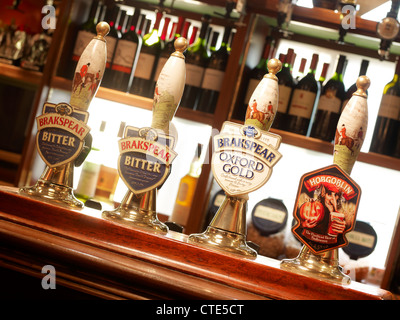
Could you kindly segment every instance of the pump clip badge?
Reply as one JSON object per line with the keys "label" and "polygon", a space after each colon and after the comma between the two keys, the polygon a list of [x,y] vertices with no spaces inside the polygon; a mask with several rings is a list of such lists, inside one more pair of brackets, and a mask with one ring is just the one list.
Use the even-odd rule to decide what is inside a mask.
{"label": "pump clip badge", "polygon": [[272,173],[273,166],[279,161],[282,156],[278,151],[281,141],[281,137],[277,135],[256,128],[252,126],[244,126],[230,122],[224,122],[222,129],[220,134],[214,137],[214,151],[212,159],[212,168],[214,177],[223,190],[228,194],[232,196],[246,194],[256,190],[263,186],[269,179]]}
{"label": "pump clip badge", "polygon": [[91,129],[86,125],[88,118],[88,112],[76,109],[65,103],[53,104],[49,103],[45,103],[43,107],[43,111],[41,115],[36,118],[38,131],[36,138],[37,147],[39,154],[45,163],[50,167],[56,167],[70,162],[78,157],[83,147],[85,138]]}
{"label": "pump clip badge", "polygon": [[348,242],[345,235],[354,228],[356,216],[361,194],[361,189],[349,176],[336,165],[332,165],[306,174],[301,177],[293,215],[297,223],[291,228],[296,237],[316,254],[345,246],[349,243]]}
{"label": "pump clip badge", "polygon": [[118,168],[120,176],[129,189],[135,194],[139,194],[161,186],[169,175],[170,171],[170,165],[175,158],[177,154],[173,151],[172,146],[174,146],[174,138],[148,127],[142,128],[127,126],[125,130],[124,138],[119,140],[119,153]]}

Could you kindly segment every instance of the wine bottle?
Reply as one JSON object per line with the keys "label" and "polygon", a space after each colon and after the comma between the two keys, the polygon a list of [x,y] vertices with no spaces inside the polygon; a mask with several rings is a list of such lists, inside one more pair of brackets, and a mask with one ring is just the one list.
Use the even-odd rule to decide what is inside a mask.
{"label": "wine bottle", "polygon": [[255,67],[251,70],[249,74],[249,78],[245,95],[243,102],[239,111],[237,109],[237,113],[234,117],[239,120],[244,120],[248,104],[253,93],[255,89],[264,76],[268,71],[267,64],[271,56],[273,50],[274,43],[274,39],[268,35],[265,39],[264,48],[261,56],[259,61]]}
{"label": "wine bottle", "polygon": [[222,42],[220,48],[211,55],[206,69],[205,70],[204,75],[201,86],[200,98],[197,107],[196,105],[196,110],[209,113],[214,113],[216,106],[218,100],[219,94],[225,74],[225,70],[227,65],[229,56],[228,47],[228,42],[230,38],[232,28],[230,26],[226,26],[224,32]]}
{"label": "wine bottle", "polygon": [[191,35],[189,41],[189,46],[193,45],[193,44],[195,41],[197,36],[198,30],[199,28],[197,26],[193,26],[192,28]]}
{"label": "wine bottle", "polygon": [[317,97],[320,91],[320,85],[315,78],[315,73],[319,58],[319,54],[313,54],[309,71],[307,75],[301,79],[297,85],[295,86],[288,111],[287,121],[285,126],[285,130],[295,133],[306,135],[310,124],[310,120]]}
{"label": "wine bottle", "polygon": [[96,25],[99,20],[99,17],[102,6],[101,2],[97,0],[93,0],[90,9],[88,19],[80,27],[76,39],[71,59],[69,62],[69,65],[66,71],[69,79],[73,78],[76,66],[83,51],[96,34]]}
{"label": "wine bottle", "polygon": [[298,74],[294,80],[294,83],[297,84],[300,79],[304,77],[305,73],[305,67],[307,63],[307,59],[306,58],[302,58],[300,64],[298,72]]}
{"label": "wine bottle", "polygon": [[204,74],[209,58],[209,53],[207,49],[206,38],[207,31],[209,28],[210,16],[206,15],[202,17],[202,24],[199,36],[193,45],[188,48],[186,54],[186,77],[185,86],[180,105],[183,107],[195,110],[197,106],[200,97],[202,80],[203,80]]}
{"label": "wine bottle", "polygon": [[110,31],[107,37],[106,46],[107,50],[107,54],[106,67],[101,85],[103,87],[111,88],[112,84],[112,76],[111,67],[114,55],[118,40],[121,38],[121,33],[118,29],[118,17],[120,17],[120,13],[121,9],[119,6],[115,5],[111,7],[107,7],[105,17],[105,21],[109,23],[110,27]]}
{"label": "wine bottle", "polygon": [[337,124],[340,116],[341,107],[345,97],[345,89],[343,81],[343,76],[345,71],[346,61],[346,56],[340,54],[335,72],[331,79],[324,85],[318,103],[317,108],[310,135],[312,137],[327,141],[333,141],[336,131]]}
{"label": "wine bottle", "polygon": [[162,43],[162,48],[164,48],[167,42],[167,33],[168,29],[171,19],[172,18],[166,17],[164,20],[164,24],[160,38]]}
{"label": "wine bottle", "polygon": [[198,144],[192,161],[191,163],[189,172],[180,180],[178,191],[174,206],[173,211],[169,220],[177,223],[184,227],[186,227],[189,214],[197,184],[199,176],[200,176],[202,167],[202,163],[200,158],[202,149],[202,144]]}
{"label": "wine bottle", "polygon": [[[347,104],[349,100],[353,94],[357,89],[356,83],[355,83],[351,86],[350,86],[345,95],[345,99],[342,105],[342,111]],[[362,76],[366,75],[368,68],[369,64],[369,60],[362,59],[361,65],[359,73],[359,77]],[[367,93],[368,95],[368,90]]]}
{"label": "wine bottle", "polygon": [[396,145],[399,127],[400,97],[400,83],[399,79],[400,75],[400,59],[398,59],[393,79],[384,88],[382,97],[373,134],[369,151],[392,156]]}
{"label": "wine bottle", "polygon": [[140,9],[136,9],[133,15],[128,15],[127,24],[127,30],[121,37],[117,44],[110,72],[111,73],[110,78],[111,80],[109,84],[110,88],[116,89],[124,92],[128,92],[130,76],[135,72],[136,67],[142,43],[141,37],[137,35],[136,28],[140,14]]}
{"label": "wine bottle", "polygon": [[151,31],[143,36],[142,46],[135,72],[131,88],[130,89],[130,93],[149,98],[153,98],[154,94],[154,88],[153,84],[159,56],[162,48],[162,43],[158,34],[161,20],[163,16],[163,12],[156,12],[156,19],[153,27]]}
{"label": "wine bottle", "polygon": [[291,95],[294,87],[295,86],[295,82],[291,73],[294,50],[289,48],[284,61],[282,69],[277,75],[278,79],[279,96],[278,103],[278,107],[274,121],[272,124],[272,128],[284,129],[286,121],[287,113]]}
{"label": "wine bottle", "polygon": [[328,63],[324,63],[323,66],[319,79],[320,80],[318,80],[322,88],[324,82],[325,82],[327,74],[330,64]]}
{"label": "wine bottle", "polygon": [[157,64],[156,72],[154,77],[155,81],[153,84],[153,88],[155,88],[156,83],[160,73],[166,62],[170,56],[174,51],[174,44],[175,40],[181,36],[181,32],[185,21],[185,17],[179,17],[177,22],[176,24],[175,31],[174,35],[171,40],[166,43],[165,44],[161,52],[160,53],[159,58]]}

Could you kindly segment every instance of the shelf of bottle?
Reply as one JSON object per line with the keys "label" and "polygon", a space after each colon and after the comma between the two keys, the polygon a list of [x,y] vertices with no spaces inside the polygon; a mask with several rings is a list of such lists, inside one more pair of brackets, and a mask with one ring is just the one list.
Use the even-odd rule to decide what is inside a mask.
{"label": "shelf of bottle", "polygon": [[[290,145],[327,154],[333,154],[334,148],[333,143],[310,137],[277,129],[271,128],[270,132],[278,135],[282,137],[282,142]],[[362,162],[386,168],[400,171],[400,159],[384,155],[371,152],[366,153],[361,151],[357,159],[357,160]],[[232,119],[230,121],[243,124],[243,121]]]}
{"label": "shelf of bottle", "polygon": [[[116,90],[100,87],[96,95],[97,98],[113,101],[119,103],[124,104],[135,107],[148,110],[152,110],[153,99],[152,99],[139,96],[131,94]],[[198,122],[205,124],[212,125],[213,121],[213,114],[197,111],[192,110],[181,106],[178,109],[175,116],[183,119]],[[70,80],[60,77],[54,77],[52,80],[51,87],[60,89],[70,91],[72,87],[72,83]]]}
{"label": "shelf of bottle", "polygon": [[43,76],[42,72],[35,71],[24,69],[20,67],[0,62],[0,77],[4,79],[11,80],[14,82],[23,84],[31,86],[39,86]]}
{"label": "shelf of bottle", "polygon": [[[294,6],[291,21],[296,21],[314,26],[319,26],[332,29],[338,29],[341,24],[341,13],[336,11],[317,7],[309,8],[298,6]],[[254,13],[272,17],[276,17],[278,10],[278,4],[279,0],[271,0],[267,1],[263,0],[253,0],[247,3],[246,11],[249,13]],[[347,30],[349,33],[361,35],[380,39],[376,32],[376,22],[374,21],[363,19],[358,16],[356,16],[355,24],[356,28]],[[399,40],[400,36],[398,36],[395,41]],[[213,0],[206,0],[206,3]]]}

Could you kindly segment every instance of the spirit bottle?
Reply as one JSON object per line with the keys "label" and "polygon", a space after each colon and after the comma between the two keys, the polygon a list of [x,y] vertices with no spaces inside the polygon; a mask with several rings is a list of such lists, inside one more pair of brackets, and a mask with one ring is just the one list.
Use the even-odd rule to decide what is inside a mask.
{"label": "spirit bottle", "polygon": [[186,228],[187,222],[194,195],[199,177],[201,173],[202,163],[200,158],[202,149],[202,145],[198,143],[194,157],[191,163],[189,172],[181,179],[173,211],[170,220],[179,224]]}

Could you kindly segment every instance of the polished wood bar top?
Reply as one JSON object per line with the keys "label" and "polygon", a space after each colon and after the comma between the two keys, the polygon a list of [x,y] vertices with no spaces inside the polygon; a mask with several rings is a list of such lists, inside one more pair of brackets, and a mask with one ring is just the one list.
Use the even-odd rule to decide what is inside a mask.
{"label": "polished wood bar top", "polygon": [[278,299],[288,300],[317,299],[321,300],[342,299],[376,300],[393,298],[391,293],[376,287],[354,282],[349,285],[336,284],[282,270],[279,268],[280,261],[261,256],[251,259],[232,255],[188,243],[186,235],[170,231],[166,234],[159,234],[109,221],[101,218],[101,212],[92,208],[72,209],[40,199],[19,194],[17,188],[1,186],[0,191],[0,266],[33,276],[42,277],[41,268],[46,265],[53,265],[57,272],[56,281],[62,285],[97,297],[109,299],[236,299],[245,300]]}

